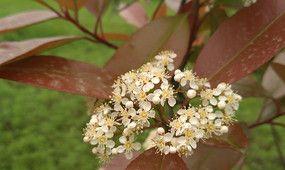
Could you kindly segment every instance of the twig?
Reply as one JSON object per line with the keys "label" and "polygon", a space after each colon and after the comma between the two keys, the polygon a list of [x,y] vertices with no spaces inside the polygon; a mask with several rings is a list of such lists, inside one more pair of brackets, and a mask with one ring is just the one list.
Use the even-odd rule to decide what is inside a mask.
{"label": "twig", "polygon": [[279,126],[285,128],[285,124],[277,122],[272,122],[269,124]]}
{"label": "twig", "polygon": [[281,163],[284,169],[285,169],[285,161],[282,151],[279,141],[279,135],[275,128],[273,127],[275,126],[271,126],[271,130],[273,138],[274,144],[275,142],[276,150],[277,152]]}
{"label": "twig", "polygon": [[259,122],[254,123],[247,127],[251,129],[265,124],[271,124],[273,120],[274,120],[279,117],[285,115],[285,112],[281,112],[283,113],[279,113],[272,117],[266,120]]}
{"label": "twig", "polygon": [[35,1],[42,5],[46,7],[56,13],[58,16],[59,17],[65,20],[70,22],[71,23],[84,33],[92,37],[96,40],[98,40],[95,42],[101,43],[111,48],[115,49],[119,48],[117,46],[113,44],[102,38],[96,34],[94,34],[88,30],[88,29],[83,26],[73,18],[70,16],[68,12],[64,12],[64,15],[61,14],[48,4],[46,2],[39,0],[37,0]]}
{"label": "twig", "polygon": [[[200,7],[199,0],[193,0],[192,3],[191,10],[188,17],[189,17],[189,20],[192,20],[190,31],[189,43],[187,51],[180,66],[181,69],[184,68],[187,63],[188,59],[189,59],[190,55],[187,57],[192,47],[192,45],[197,36],[198,30],[200,26],[198,23],[199,23],[199,9]],[[180,10],[182,9],[183,1],[181,3]]]}

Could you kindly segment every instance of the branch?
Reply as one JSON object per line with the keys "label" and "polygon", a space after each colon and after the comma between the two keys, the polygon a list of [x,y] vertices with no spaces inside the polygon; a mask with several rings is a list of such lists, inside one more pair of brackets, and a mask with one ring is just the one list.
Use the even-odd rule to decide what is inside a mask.
{"label": "branch", "polygon": [[[192,45],[197,36],[198,30],[200,26],[199,21],[199,9],[200,7],[199,0],[194,0],[192,1],[191,10],[188,17],[189,17],[190,27],[191,30],[190,31],[189,43],[188,48],[181,65],[180,68],[183,69],[187,63],[188,60],[190,56],[187,57],[192,47]],[[183,0],[181,4],[180,10],[182,10]]]}

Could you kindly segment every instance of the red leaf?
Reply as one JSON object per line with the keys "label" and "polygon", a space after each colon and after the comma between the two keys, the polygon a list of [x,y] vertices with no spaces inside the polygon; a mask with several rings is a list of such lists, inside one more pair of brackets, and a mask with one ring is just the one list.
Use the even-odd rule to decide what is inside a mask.
{"label": "red leaf", "polygon": [[175,61],[175,65],[178,66],[182,63],[183,58],[187,51],[190,31],[187,16],[185,15],[177,15],[179,16],[161,18],[150,23],[141,29],[131,37],[130,41],[118,49],[113,57],[107,64],[105,68],[116,75],[119,75],[128,71],[139,67],[146,62],[151,60],[157,53],[163,50],[173,50],[178,56]]}
{"label": "red leaf", "polygon": [[243,151],[247,148],[248,144],[247,138],[242,129],[237,123],[229,128],[229,133],[225,135],[218,137],[210,139],[204,142],[198,144],[198,148],[194,151],[193,155],[186,158],[184,160],[187,164],[188,169],[193,170],[191,169],[204,170],[210,169],[217,170],[215,169],[224,170],[232,169],[243,156]]}
{"label": "red leaf", "polygon": [[229,127],[229,132],[221,136],[216,136],[210,139],[206,140],[206,141],[204,144],[211,146],[222,147],[226,147],[234,149],[238,149],[238,150],[247,148],[248,146],[248,141],[247,136],[243,127],[239,124],[234,124]]}
{"label": "red leaf", "polygon": [[154,13],[152,20],[153,19],[157,19],[163,17],[167,15],[167,8],[166,4],[162,1],[161,2],[163,3],[159,4],[159,6]]}
{"label": "red leaf", "polygon": [[115,33],[103,33],[103,35],[104,39],[111,40],[128,41],[130,39],[129,35],[125,34]]}
{"label": "red leaf", "polygon": [[176,154],[170,154],[166,155],[158,153],[156,153],[156,149],[154,148],[150,148],[152,149],[147,150],[140,155],[127,166],[126,170],[172,170],[187,170],[187,168],[185,162]]}
{"label": "red leaf", "polygon": [[195,151],[194,154],[184,159],[186,163],[189,170],[228,170],[233,168],[242,157],[243,154],[237,151],[230,148],[224,148],[213,146],[206,145],[202,143],[201,143]]}
{"label": "red leaf", "polygon": [[279,50],[285,46],[285,0],[258,0],[258,2],[247,8],[242,9],[234,16],[225,21],[218,29],[210,39],[206,46],[203,49],[196,62],[195,70],[199,76],[210,78],[211,83],[215,85],[220,82],[226,82],[231,83],[249,74],[272,58]]}
{"label": "red leaf", "polygon": [[133,25],[139,28],[144,26],[144,25],[148,23],[148,17],[146,12],[142,5],[138,2],[135,2],[130,5],[126,7],[123,7],[123,9],[121,9],[119,15],[127,21],[128,23]]}
{"label": "red leaf", "polygon": [[[277,98],[282,98],[284,95],[285,97],[285,83],[277,74],[274,70],[271,65],[269,65],[263,76],[262,85],[269,93],[272,97]],[[285,52],[281,52],[278,56],[277,55],[273,61],[275,63],[279,63],[285,65]]]}
{"label": "red leaf", "polygon": [[111,77],[105,69],[96,68],[95,66],[77,61],[72,60],[68,60],[63,58],[51,56],[34,56],[16,62],[4,65],[0,67],[0,78],[11,80],[36,86],[50,89],[77,94],[89,96],[100,98],[108,98],[111,90],[109,85],[113,82]]}
{"label": "red leaf", "polygon": [[137,152],[134,152],[133,158],[129,160],[127,159],[126,158],[124,154],[120,154],[115,156],[107,165],[102,168],[99,169],[102,170],[125,170],[130,162],[137,158],[137,156],[141,153]]}
{"label": "red leaf", "polygon": [[70,36],[62,36],[60,37],[43,38],[37,39],[33,39],[24,41],[16,42],[4,42],[0,43],[0,65],[12,62],[16,60],[22,59],[26,57],[33,56],[31,55],[37,54],[47,49],[59,46],[70,42],[76,40],[80,39],[80,37]]}
{"label": "red leaf", "polygon": [[61,6],[68,9],[77,10],[79,9],[85,4],[87,0],[56,0]]}
{"label": "red leaf", "polygon": [[0,33],[4,33],[10,31],[20,28],[21,28],[45,21],[53,19],[57,17],[57,13],[56,15],[54,12],[43,10],[35,10],[33,11],[25,12],[3,18],[0,19]]}

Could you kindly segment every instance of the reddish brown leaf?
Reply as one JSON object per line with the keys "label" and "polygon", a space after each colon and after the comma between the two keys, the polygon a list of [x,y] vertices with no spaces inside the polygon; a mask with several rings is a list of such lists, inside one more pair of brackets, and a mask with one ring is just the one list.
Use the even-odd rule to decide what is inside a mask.
{"label": "reddish brown leaf", "polygon": [[270,96],[266,90],[262,87],[260,83],[257,82],[254,78],[254,77],[249,75],[249,76],[243,78],[233,84],[232,85],[233,90],[237,91],[237,93],[243,97],[263,97]]}
{"label": "reddish brown leaf", "polygon": [[57,17],[57,13],[56,15],[54,12],[43,10],[35,10],[33,11],[25,12],[3,18],[0,19],[0,33],[4,33],[10,31],[12,31],[16,29],[21,28],[45,21],[53,19]]}
{"label": "reddish brown leaf", "polygon": [[103,37],[108,40],[115,40],[124,41],[128,41],[130,39],[129,35],[125,34],[115,33],[104,33]]}
{"label": "reddish brown leaf", "polygon": [[167,8],[166,4],[162,1],[160,2],[162,2],[159,6],[154,13],[152,20],[153,19],[157,19],[163,17],[167,15]]}
{"label": "reddish brown leaf", "polygon": [[129,160],[127,159],[126,158],[124,154],[120,154],[116,156],[109,162],[108,163],[107,165],[102,168],[99,169],[102,170],[126,170],[127,166],[131,163],[130,162],[137,158],[140,153],[138,152],[134,152],[133,158]]}
{"label": "reddish brown leaf", "polygon": [[88,0],[56,0],[61,6],[68,9],[77,10],[81,8],[87,1]]}
{"label": "reddish brown leaf", "polygon": [[285,46],[285,0],[259,0],[257,3],[247,8],[242,9],[234,16],[225,21],[218,29],[210,39],[206,46],[203,49],[196,62],[195,70],[199,76],[209,78],[213,85],[215,85],[220,82],[225,82],[232,83],[247,75],[272,58],[279,50]]}
{"label": "reddish brown leaf", "polygon": [[216,136],[212,138],[205,141],[204,144],[211,146],[224,147],[226,147],[239,150],[242,149],[244,149],[248,147],[248,141],[247,136],[245,133],[245,128],[243,128],[241,124],[234,124],[229,127],[229,132],[221,136]]}
{"label": "reddish brown leaf", "polygon": [[242,158],[243,154],[237,151],[230,148],[213,146],[206,145],[202,143],[200,143],[194,153],[194,154],[184,159],[186,163],[189,170],[228,170],[233,168],[241,158]]}
{"label": "reddish brown leaf", "polygon": [[175,61],[175,65],[178,66],[182,63],[183,58],[187,51],[190,31],[187,16],[185,15],[177,15],[179,16],[161,18],[150,23],[141,29],[131,37],[130,41],[118,49],[113,57],[107,64],[105,68],[116,75],[119,75],[128,71],[139,67],[146,62],[151,60],[157,53],[163,50],[173,50],[178,56]]}
{"label": "reddish brown leaf", "polygon": [[[271,65],[270,64],[263,76],[262,85],[269,93],[272,97],[276,98],[280,98],[284,96],[285,96],[285,82],[283,81],[282,80],[273,69]],[[275,63],[279,63],[285,65],[285,52],[281,52],[279,55],[274,58],[273,62]]]}
{"label": "reddish brown leaf", "polygon": [[0,68],[0,78],[11,80],[36,86],[50,89],[55,90],[77,94],[99,98],[107,98],[111,91],[110,86],[112,82],[112,78],[107,71],[103,69],[97,68],[95,66],[77,61],[72,60],[68,60],[63,58],[51,56],[34,56],[29,58],[28,58],[2,66]]}
{"label": "reddish brown leaf", "polygon": [[236,164],[243,156],[243,151],[247,148],[248,144],[247,138],[242,129],[240,125],[236,124],[229,128],[229,133],[220,137],[213,138],[206,141],[198,144],[198,148],[194,151],[193,155],[190,156],[184,159],[187,165],[188,169],[203,170],[213,169],[214,170],[218,169],[221,170],[225,170],[232,169]]}
{"label": "reddish brown leaf", "polygon": [[24,41],[16,42],[1,42],[0,45],[0,65],[12,62],[16,60],[23,59],[23,58],[37,54],[47,49],[59,46],[70,42],[76,40],[80,39],[80,37],[70,36],[62,36],[60,37],[43,38],[37,39],[33,39]]}
{"label": "reddish brown leaf", "polygon": [[146,12],[143,6],[138,2],[135,2],[130,5],[126,7],[123,7],[123,9],[121,9],[119,15],[123,18],[130,24],[135,26],[139,28],[144,26],[144,25],[148,23],[148,17]]}
{"label": "reddish brown leaf", "polygon": [[170,154],[166,155],[158,153],[156,153],[156,149],[154,148],[150,148],[152,149],[147,150],[140,155],[135,159],[127,166],[126,170],[175,170],[187,170],[187,168],[185,162],[176,154]]}

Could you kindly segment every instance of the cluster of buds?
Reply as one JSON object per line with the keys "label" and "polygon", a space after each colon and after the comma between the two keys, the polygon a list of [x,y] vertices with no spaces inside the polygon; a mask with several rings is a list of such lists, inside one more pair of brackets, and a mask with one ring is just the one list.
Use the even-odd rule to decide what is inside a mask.
{"label": "cluster of buds", "polygon": [[[157,128],[156,136],[152,140],[154,145],[158,151],[164,154],[175,153],[186,156],[191,154],[196,147],[199,140],[206,139],[214,135],[220,135],[228,132],[228,127],[234,120],[235,113],[239,106],[240,96],[232,91],[230,85],[225,83],[221,83],[215,88],[211,89],[210,83],[205,79],[199,78],[190,70],[183,71],[179,70],[174,70],[174,63],[175,53],[168,51],[164,51],[155,56],[155,60],[145,64],[138,69],[126,73],[118,78],[113,85],[113,93],[108,102],[96,108],[87,126],[84,131],[84,136],[83,140],[94,146],[92,152],[100,156],[103,160],[107,160],[112,155],[124,153],[128,159],[132,158],[133,152],[141,149],[141,143],[136,141],[136,137],[145,130],[152,128]],[[170,76],[174,71],[174,77]]]}

